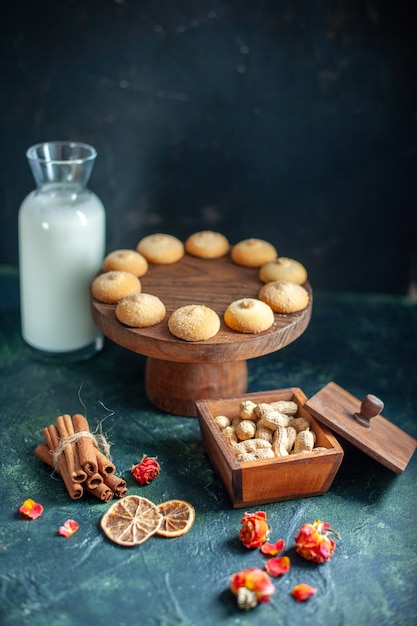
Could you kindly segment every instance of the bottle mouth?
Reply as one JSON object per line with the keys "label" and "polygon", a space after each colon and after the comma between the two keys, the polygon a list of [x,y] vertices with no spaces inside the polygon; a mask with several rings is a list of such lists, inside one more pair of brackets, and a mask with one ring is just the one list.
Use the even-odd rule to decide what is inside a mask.
{"label": "bottle mouth", "polygon": [[79,142],[65,141],[55,141],[51,142],[44,142],[36,144],[28,148],[26,155],[29,161],[36,161],[41,163],[62,164],[68,163],[75,164],[81,164],[96,158],[97,154],[95,148],[88,144]]}
{"label": "bottle mouth", "polygon": [[69,185],[73,187],[86,187],[97,155],[95,148],[87,144],[78,142],[66,141],[55,141],[51,142],[45,142],[36,144],[28,148],[26,155],[36,183],[39,188],[47,184]]}

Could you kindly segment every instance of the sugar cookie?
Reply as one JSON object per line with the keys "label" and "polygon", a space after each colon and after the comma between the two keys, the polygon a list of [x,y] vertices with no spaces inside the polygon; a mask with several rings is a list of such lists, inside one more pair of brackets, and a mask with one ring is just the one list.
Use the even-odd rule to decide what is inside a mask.
{"label": "sugar cookie", "polygon": [[162,321],[166,314],[166,310],[164,304],[157,296],[146,293],[135,293],[128,296],[119,302],[116,307],[115,312],[117,319],[122,323],[130,327],[141,328],[152,326]]}
{"label": "sugar cookie", "polygon": [[168,234],[160,233],[156,233],[147,236],[140,240],[136,247],[137,252],[143,255],[148,262],[159,264],[170,264],[178,261],[184,256],[184,244],[176,237]]}
{"label": "sugar cookie", "polygon": [[307,271],[303,264],[296,260],[286,257],[279,257],[262,265],[259,271],[259,277],[262,282],[266,283],[278,280],[285,280],[302,285],[307,279]]}
{"label": "sugar cookie", "polygon": [[270,306],[266,303],[260,300],[253,298],[245,298],[236,300],[229,304],[224,314],[224,320],[227,326],[233,330],[243,333],[258,333],[266,330],[271,327],[274,321],[274,314]]}
{"label": "sugar cookie", "polygon": [[183,306],[175,310],[168,319],[168,328],[173,335],[181,339],[188,341],[197,341],[206,340],[216,335],[220,328],[221,323],[218,315],[214,310],[204,305],[194,304]]}
{"label": "sugar cookie", "polygon": [[308,305],[309,299],[309,295],[306,289],[300,285],[289,281],[279,280],[264,284],[259,293],[259,299],[265,302],[277,313],[291,313],[300,311]]}
{"label": "sugar cookie", "polygon": [[257,238],[251,238],[240,241],[232,247],[231,254],[231,258],[236,264],[247,267],[259,267],[277,257],[277,251],[271,243]]}
{"label": "sugar cookie", "polygon": [[222,257],[229,251],[230,245],[226,237],[220,233],[207,230],[197,232],[189,236],[185,243],[185,250],[191,255],[202,258],[208,259]]}
{"label": "sugar cookie", "polygon": [[139,278],[131,273],[123,271],[110,271],[98,275],[93,281],[91,287],[91,291],[94,298],[102,303],[115,304],[127,296],[134,293],[141,291],[141,284]]}
{"label": "sugar cookie", "polygon": [[104,272],[111,271],[127,271],[139,277],[144,275],[148,269],[148,263],[144,256],[135,250],[125,249],[121,249],[110,252],[103,260],[102,269]]}

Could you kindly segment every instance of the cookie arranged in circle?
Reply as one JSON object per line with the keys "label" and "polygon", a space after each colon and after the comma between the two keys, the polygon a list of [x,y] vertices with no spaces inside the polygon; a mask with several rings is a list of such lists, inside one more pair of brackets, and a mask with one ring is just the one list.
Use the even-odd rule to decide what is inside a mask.
{"label": "cookie arranged in circle", "polygon": [[309,304],[309,295],[306,289],[302,286],[289,281],[279,280],[266,283],[260,290],[259,295],[259,299],[265,302],[277,313],[293,313],[303,310]]}
{"label": "cookie arranged in circle", "polygon": [[137,252],[143,255],[148,262],[159,264],[170,264],[179,261],[184,255],[185,250],[183,242],[173,235],[162,233],[154,233],[143,238],[139,241],[136,247]]}
{"label": "cookie arranged in circle", "polygon": [[165,304],[156,296],[148,293],[135,293],[126,297],[117,304],[115,312],[117,319],[122,323],[130,327],[141,328],[152,326],[162,321],[166,314]]}
{"label": "cookie arranged in circle", "polygon": [[91,291],[94,298],[101,302],[109,304],[115,304],[127,296],[141,291],[141,283],[138,277],[129,272],[123,271],[109,271],[98,275],[93,281],[91,287]]}
{"label": "cookie arranged in circle", "polygon": [[221,323],[218,314],[212,309],[204,305],[196,304],[190,304],[178,308],[171,314],[168,320],[168,327],[170,331],[175,337],[188,341],[199,341],[206,340],[216,335],[220,328]]}
{"label": "cookie arranged in circle", "polygon": [[224,314],[224,321],[228,327],[235,331],[243,333],[258,333],[266,330],[271,327],[274,321],[274,314],[270,306],[266,303],[258,299],[252,298],[244,298],[236,300],[229,304]]}
{"label": "cookie arranged in circle", "polygon": [[226,237],[222,234],[214,231],[207,230],[197,232],[189,236],[185,243],[185,249],[189,254],[197,257],[209,259],[222,257],[229,251],[230,245]]}
{"label": "cookie arranged in circle", "polygon": [[264,264],[276,258],[278,254],[276,248],[270,243],[264,240],[255,238],[249,238],[239,242],[232,247],[231,254],[232,260],[237,264],[245,267],[258,268]]}
{"label": "cookie arranged in circle", "polygon": [[307,279],[307,271],[303,264],[296,260],[286,257],[279,257],[262,265],[259,271],[259,277],[262,282],[266,283],[278,280],[285,280],[296,283],[301,285],[305,283]]}
{"label": "cookie arranged in circle", "polygon": [[127,271],[139,277],[144,275],[148,269],[148,263],[144,256],[135,250],[125,249],[121,249],[110,252],[103,260],[102,269],[104,272],[111,271]]}

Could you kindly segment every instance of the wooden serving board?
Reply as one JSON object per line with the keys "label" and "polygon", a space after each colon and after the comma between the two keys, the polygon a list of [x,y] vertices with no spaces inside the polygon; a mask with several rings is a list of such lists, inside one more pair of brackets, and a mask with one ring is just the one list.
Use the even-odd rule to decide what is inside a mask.
{"label": "wooden serving board", "polygon": [[[223,320],[224,311],[232,301],[246,297],[256,298],[263,283],[258,278],[258,269],[240,267],[232,262],[229,255],[218,259],[202,259],[186,254],[179,262],[169,265],[150,265],[147,273],[141,278],[142,292],[158,296],[165,305],[167,313],[163,321],[151,327],[140,329],[129,328],[118,321],[115,315],[115,305],[104,304],[92,299],[92,313],[94,321],[103,334],[116,343],[134,352],[147,356],[146,389],[149,399],[161,409],[171,413],[196,416],[195,400],[206,397],[215,397],[245,393],[247,386],[247,376],[246,361],[278,350],[290,344],[304,332],[310,322],[312,307],[312,291],[309,284],[305,285],[310,294],[309,304],[303,311],[292,314],[275,314],[273,327],[259,334],[244,334],[233,331],[226,326]],[[167,323],[170,314],[177,308],[189,304],[203,304],[215,310],[221,318],[221,330],[207,341],[189,342],[176,338],[170,333]]]}

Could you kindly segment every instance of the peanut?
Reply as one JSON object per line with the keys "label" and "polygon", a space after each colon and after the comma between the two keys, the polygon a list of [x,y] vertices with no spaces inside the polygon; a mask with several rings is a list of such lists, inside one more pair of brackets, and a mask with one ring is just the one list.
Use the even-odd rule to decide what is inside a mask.
{"label": "peanut", "polygon": [[264,459],[274,458],[274,454],[272,449],[260,449],[256,451],[248,453],[243,453],[237,456],[237,460],[240,462],[244,462],[253,461]]}
{"label": "peanut", "polygon": [[287,450],[289,453],[292,449],[296,438],[297,432],[295,428],[294,429],[291,425],[286,428],[287,434]]}
{"label": "peanut", "polygon": [[254,421],[258,420],[255,412],[256,404],[253,402],[249,400],[245,401],[242,401],[240,407],[240,415],[241,419],[248,419]]}
{"label": "peanut", "polygon": [[235,454],[247,452],[254,452],[262,448],[264,449],[267,448],[271,449],[271,443],[261,439],[250,439],[248,440],[242,441],[235,444],[234,449]]}
{"label": "peanut", "polygon": [[231,424],[230,420],[227,416],[221,415],[219,415],[215,417],[214,420],[218,427],[222,430],[222,429],[227,427]]}
{"label": "peanut", "polygon": [[287,429],[284,427],[280,427],[275,430],[273,437],[272,448],[275,455],[279,457],[286,456],[288,455],[288,440]]}
{"label": "peanut", "polygon": [[306,430],[310,428],[310,423],[306,418],[302,417],[297,417],[290,420],[290,425],[294,428],[296,429],[297,433],[301,431]]}
{"label": "peanut", "polygon": [[222,430],[222,434],[225,438],[227,442],[232,448],[232,449],[238,444],[238,440],[234,429],[230,426],[228,426]]}
{"label": "peanut", "polygon": [[274,410],[270,410],[269,412],[264,412],[259,420],[259,426],[263,426],[268,428],[272,430],[275,430],[280,427],[287,427],[290,422],[290,416],[286,415]]}
{"label": "peanut", "polygon": [[272,408],[284,414],[289,415],[295,416],[298,411],[298,406],[296,402],[283,400],[273,401],[273,402],[269,403]]}
{"label": "peanut", "polygon": [[248,419],[244,420],[241,420],[239,424],[236,426],[235,431],[238,440],[241,441],[251,439],[254,437],[256,430],[256,426],[254,422]]}
{"label": "peanut", "polygon": [[314,438],[313,433],[309,430],[305,430],[298,432],[294,444],[293,452],[296,453],[307,451],[310,452],[313,450],[314,444]]}
{"label": "peanut", "polygon": [[258,426],[255,432],[255,438],[263,439],[272,443],[273,435],[274,431],[270,429],[263,426]]}

